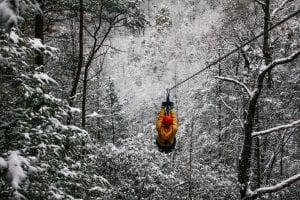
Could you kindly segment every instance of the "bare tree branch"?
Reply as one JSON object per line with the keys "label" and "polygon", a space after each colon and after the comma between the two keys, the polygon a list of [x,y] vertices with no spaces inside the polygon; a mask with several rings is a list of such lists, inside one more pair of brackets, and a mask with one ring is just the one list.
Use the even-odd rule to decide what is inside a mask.
{"label": "bare tree branch", "polygon": [[265,6],[265,3],[264,3],[259,0],[255,0],[255,2],[256,2],[262,6]]}
{"label": "bare tree branch", "polygon": [[125,53],[128,51],[120,49],[119,49],[113,46],[109,45],[102,45],[102,47],[108,47],[108,48],[121,53]]}
{"label": "bare tree branch", "polygon": [[241,53],[244,59],[244,68],[245,68],[249,69],[250,67],[250,62],[245,51],[244,51],[242,47],[241,52]]}
{"label": "bare tree branch", "polygon": [[92,37],[93,37],[93,35],[84,24],[83,26],[84,30]]}
{"label": "bare tree branch", "polygon": [[281,137],[281,141],[279,142],[278,143],[271,156],[269,160],[265,166],[264,169],[263,174],[262,172],[264,178],[263,179],[263,183],[267,184],[270,178],[275,161],[277,156],[280,152],[281,147],[282,145],[285,146],[289,140],[290,138],[294,133],[295,132],[292,132],[288,135],[286,139],[285,139],[287,131],[288,130],[285,130]]}
{"label": "bare tree branch", "polygon": [[174,186],[173,188],[176,189],[178,187],[180,187],[184,185],[188,184],[187,180],[186,182],[180,183],[179,184]]}
{"label": "bare tree branch", "polygon": [[275,67],[275,66],[291,62],[292,61],[297,58],[300,54],[300,50],[299,50],[287,57],[282,58],[274,60],[273,62],[266,66],[262,68],[261,68],[259,76],[260,76],[260,77],[265,75],[265,73],[266,73]]}
{"label": "bare tree branch", "polygon": [[243,83],[237,80],[230,78],[219,76],[215,76],[215,78],[225,81],[231,82],[236,84],[244,88],[249,96],[253,95],[252,94],[252,93],[247,86]]}
{"label": "bare tree branch", "polygon": [[271,18],[273,18],[278,11],[282,10],[286,3],[287,5],[288,2],[295,1],[293,0],[284,0],[280,5],[278,8],[274,9],[272,13],[271,14]]}
{"label": "bare tree branch", "polygon": [[104,61],[108,52],[109,48],[107,48],[103,54],[102,58],[100,62],[100,68],[97,72],[96,71],[94,75],[87,80],[88,81],[92,80],[92,79],[100,74],[103,70]]}
{"label": "bare tree branch", "polygon": [[220,95],[219,97],[225,106],[226,107],[233,113],[238,120],[242,129],[244,128],[244,125],[242,121],[238,115],[234,110],[234,109],[227,104]]}
{"label": "bare tree branch", "polygon": [[254,132],[252,133],[252,137],[255,137],[264,135],[274,132],[287,129],[295,127],[300,126],[300,120],[296,120],[298,121],[295,121],[289,124],[285,125],[278,126],[273,128],[262,131]]}
{"label": "bare tree branch", "polygon": [[282,181],[282,182],[275,185],[275,186],[259,188],[255,190],[249,194],[244,198],[242,199],[244,200],[257,198],[257,197],[262,195],[266,193],[271,193],[276,192],[283,189],[300,180],[300,173],[293,176],[286,180]]}

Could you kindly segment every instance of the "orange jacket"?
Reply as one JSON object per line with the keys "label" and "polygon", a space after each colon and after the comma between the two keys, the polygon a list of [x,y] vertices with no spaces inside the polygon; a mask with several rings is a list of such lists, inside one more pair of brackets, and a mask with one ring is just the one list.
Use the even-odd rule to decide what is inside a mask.
{"label": "orange jacket", "polygon": [[156,127],[158,134],[157,139],[158,143],[162,146],[169,146],[173,144],[176,133],[178,129],[178,125],[176,112],[173,108],[170,112],[171,117],[173,118],[173,124],[170,126],[165,126],[163,123],[163,118],[166,114],[166,112],[164,108],[161,108],[159,115],[157,120]]}

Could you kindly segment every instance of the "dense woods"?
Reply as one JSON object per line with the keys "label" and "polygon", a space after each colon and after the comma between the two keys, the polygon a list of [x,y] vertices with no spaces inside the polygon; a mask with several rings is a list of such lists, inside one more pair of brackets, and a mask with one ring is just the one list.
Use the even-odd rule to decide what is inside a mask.
{"label": "dense woods", "polygon": [[[300,78],[299,57],[300,51],[299,0],[185,0],[36,0],[0,0],[0,199],[170,199],[174,200],[189,199],[268,199],[281,200],[298,199],[300,194]],[[173,88],[170,94],[178,114],[179,124],[176,148],[171,154],[160,153],[155,144],[155,122],[167,88]],[[195,73],[237,48],[236,51],[190,79]],[[261,37],[246,43],[260,33]],[[280,25],[272,27],[285,19]]]}

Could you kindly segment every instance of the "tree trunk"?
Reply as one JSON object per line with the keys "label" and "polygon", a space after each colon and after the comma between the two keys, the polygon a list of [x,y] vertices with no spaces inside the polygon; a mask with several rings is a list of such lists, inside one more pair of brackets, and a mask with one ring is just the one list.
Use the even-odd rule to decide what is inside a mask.
{"label": "tree trunk", "polygon": [[281,150],[280,154],[281,152],[280,163],[280,176],[283,177],[283,160],[284,148],[284,144],[282,140],[281,146]]}
{"label": "tree trunk", "polygon": [[240,194],[242,200],[246,195],[246,194],[248,187],[249,177],[250,161],[251,157],[252,139],[251,135],[252,131],[252,124],[247,123],[245,127],[244,134],[245,138],[244,139],[241,157],[239,161],[238,174],[238,180],[241,185]]}
{"label": "tree trunk", "polygon": [[[222,121],[221,123],[222,117],[221,113],[222,111],[222,104],[220,100],[218,102],[218,122],[217,124],[219,133],[218,140],[220,143],[222,140],[221,132],[222,130]],[[217,86],[217,95],[218,95],[217,97],[221,96],[222,89],[221,91],[222,84],[221,80],[219,80]],[[218,69],[218,76],[222,76],[221,62],[220,64],[219,62]],[[221,53],[219,49],[219,57],[221,57]]]}
{"label": "tree trunk", "polygon": [[[100,91],[99,91],[101,87],[100,78],[100,74],[99,74],[95,77],[97,77],[97,83],[99,90],[98,88],[96,95],[97,93],[97,109],[99,109],[101,105]],[[101,122],[99,117],[97,117],[97,133],[95,134],[98,134],[94,137],[97,139],[97,142],[100,142],[101,136],[101,132],[99,127],[101,127]]]}
{"label": "tree trunk", "polygon": [[115,131],[114,116],[114,112],[113,107],[115,102],[114,101],[112,93],[111,86],[110,87],[110,109],[111,119],[112,137],[112,141],[114,145],[115,143]]}
{"label": "tree trunk", "polygon": [[113,112],[111,109],[111,118],[112,132],[112,141],[114,145],[115,143],[115,130],[114,119]]}
{"label": "tree trunk", "polygon": [[260,151],[260,141],[259,137],[256,137],[255,140],[255,157],[256,161],[255,172],[256,177],[255,178],[256,180],[255,189],[260,188],[261,184],[261,173],[260,156],[261,152]]}
{"label": "tree trunk", "polygon": [[[40,8],[41,12],[37,12],[39,13],[35,16],[35,38],[36,38],[40,39],[43,44],[44,42],[44,19],[43,14],[44,8],[44,4],[43,0],[38,0],[38,1]],[[35,51],[35,64],[39,66],[44,65],[44,63],[43,54],[41,52],[37,51]]]}
{"label": "tree trunk", "polygon": [[[263,45],[263,52],[265,63],[265,65],[267,65],[271,63],[272,59],[271,54],[270,37],[270,32],[268,32],[269,27],[270,29],[271,24],[270,7],[270,0],[265,0],[265,3],[263,7],[264,15],[264,28]],[[271,88],[272,80],[271,73],[271,69],[268,73],[268,86],[269,90]]]}
{"label": "tree trunk", "polygon": [[253,131],[253,124],[255,116],[256,106],[261,90],[263,78],[259,80],[258,87],[254,90],[253,95],[250,99],[249,101],[248,110],[245,123],[244,126],[244,140],[241,155],[241,157],[239,161],[238,172],[238,180],[241,186],[240,191],[241,199],[243,199],[246,195],[247,190],[248,188],[249,176],[249,172],[251,165],[251,161],[252,141],[252,137],[251,135]]}
{"label": "tree trunk", "polygon": [[85,127],[86,123],[86,105],[87,93],[87,89],[88,75],[89,67],[87,66],[85,66],[84,71],[83,89],[82,102],[82,113],[81,111],[82,117],[82,127]]}
{"label": "tree trunk", "polygon": [[[79,21],[79,53],[78,64],[76,70],[76,72],[72,86],[72,88],[70,94],[69,105],[72,107],[74,104],[74,98],[76,94],[78,85],[80,79],[81,71],[83,63],[83,19],[84,11],[83,4],[83,0],[79,0]],[[68,122],[69,124],[71,119],[69,117]]]}
{"label": "tree trunk", "polygon": [[188,184],[189,184],[188,188],[189,196],[189,200],[190,200],[194,199],[191,197],[193,197],[192,190],[192,178],[193,168],[192,170],[193,159],[192,155],[193,151],[193,138],[194,124],[194,120],[192,119],[191,127],[190,140],[189,158],[189,179]]}
{"label": "tree trunk", "polygon": [[251,161],[252,141],[252,137],[251,135],[253,131],[253,124],[255,117],[256,108],[259,96],[260,96],[263,85],[264,79],[266,75],[269,71],[265,71],[261,73],[258,76],[255,88],[249,101],[248,108],[244,125],[244,140],[241,155],[241,157],[239,161],[238,174],[238,180],[241,186],[240,190],[241,198],[242,200],[245,196],[246,198],[246,193],[248,188],[249,180],[249,172],[251,165]]}
{"label": "tree trunk", "polygon": [[[255,152],[254,150],[256,163],[255,170],[255,179],[256,183],[255,185],[255,189],[260,188],[261,182],[261,158],[260,143],[260,139],[261,138],[257,137],[255,139]],[[258,131],[260,130],[259,125],[259,107],[257,104],[256,117],[256,131]]]}
{"label": "tree trunk", "polygon": [[[83,90],[82,109],[82,126],[84,127],[86,123],[86,103],[87,89],[88,77],[89,69],[96,55],[99,50],[103,45],[109,34],[112,29],[113,25],[111,23],[107,31],[103,37],[100,43],[101,44],[98,44],[97,33],[97,31],[96,31],[94,36],[93,34],[94,42],[91,52],[90,50],[90,55],[89,55],[84,68],[84,73]],[[75,77],[79,79],[78,80],[79,82],[80,72],[78,67],[79,74],[77,73],[78,76]],[[81,60],[81,67],[82,65],[83,57],[78,59]],[[98,31],[100,30],[100,25],[102,24],[99,24]],[[76,93],[76,89],[75,87],[75,91],[74,96]],[[77,84],[78,86],[78,81]]]}

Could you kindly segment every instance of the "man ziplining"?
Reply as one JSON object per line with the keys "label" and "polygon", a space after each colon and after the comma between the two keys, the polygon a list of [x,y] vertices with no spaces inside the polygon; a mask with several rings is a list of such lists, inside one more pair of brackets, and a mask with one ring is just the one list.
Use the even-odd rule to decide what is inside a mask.
{"label": "man ziplining", "polygon": [[169,92],[167,95],[167,101],[162,103],[162,105],[158,118],[157,117],[156,127],[158,134],[156,139],[156,143],[158,147],[160,152],[169,153],[173,151],[175,147],[176,143],[176,139],[175,136],[178,129],[178,124],[176,112],[174,108],[174,103],[169,101]]}

